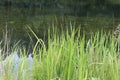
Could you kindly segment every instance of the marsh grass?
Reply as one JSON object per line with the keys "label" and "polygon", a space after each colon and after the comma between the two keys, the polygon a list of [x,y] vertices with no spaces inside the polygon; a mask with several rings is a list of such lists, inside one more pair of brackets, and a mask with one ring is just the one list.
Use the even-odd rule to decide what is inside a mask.
{"label": "marsh grass", "polygon": [[[46,52],[47,55],[45,57],[40,60],[38,60],[36,65],[34,66],[33,71],[33,75],[35,79],[40,80],[91,80],[95,78],[95,79],[106,80],[119,80],[118,64],[119,64],[117,60],[118,60],[117,55],[120,52],[117,52],[116,44],[118,44],[114,39],[113,35],[104,33],[102,31],[101,33],[99,32],[92,36],[91,37],[90,39],[86,41],[85,36],[82,36],[78,35],[77,37],[75,36],[76,32],[76,30],[72,28],[70,34],[68,30],[67,29],[66,33],[57,36],[57,33],[54,33],[51,38],[49,34],[48,38],[48,49]],[[79,31],[78,34],[80,34]],[[39,64],[37,63],[40,62]],[[43,52],[42,54],[44,54]]]}
{"label": "marsh grass", "polygon": [[[119,52],[118,51],[117,45],[119,45],[117,41],[115,41],[113,35],[104,33],[102,31],[97,33],[87,40],[86,41],[86,36],[80,34],[80,30],[75,30],[71,24],[71,28],[68,30],[67,28],[65,33],[61,32],[61,34],[57,34],[56,28],[52,30],[52,33],[50,29],[48,31],[48,46],[47,50],[46,47],[44,43],[41,38],[37,37],[33,30],[29,27],[28,28],[35,37],[37,40],[37,41],[33,49],[33,56],[34,64],[32,69],[32,73],[28,73],[26,72],[29,68],[29,66],[27,66],[25,61],[27,57],[27,55],[25,55],[26,52],[24,48],[21,49],[24,49],[19,52],[24,55],[19,56],[22,58],[22,62],[19,65],[20,69],[17,72],[12,79],[10,79],[12,75],[11,71],[13,71],[11,66],[12,66],[11,60],[9,58],[8,60],[5,67],[7,72],[4,73],[4,76],[1,76],[1,79],[4,80],[16,80],[16,77],[15,79],[16,75],[18,79],[17,80],[51,80],[95,80],[118,80],[120,79],[119,77],[120,71],[118,70],[120,66],[117,66],[120,64],[118,60],[117,56]],[[42,47],[38,48],[39,46],[37,45],[41,43]],[[78,35],[75,34],[77,33]]]}

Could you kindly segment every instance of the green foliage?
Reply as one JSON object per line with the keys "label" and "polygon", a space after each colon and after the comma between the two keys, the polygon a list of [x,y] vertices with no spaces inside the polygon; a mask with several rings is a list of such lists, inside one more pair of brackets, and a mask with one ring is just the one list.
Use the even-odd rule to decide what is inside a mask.
{"label": "green foliage", "polygon": [[[90,80],[93,78],[98,78],[102,80],[119,80],[118,65],[116,56],[117,50],[116,50],[113,37],[106,34],[101,33],[97,33],[93,36],[87,41],[86,42],[85,37],[81,37],[79,34],[76,39],[75,35],[76,31],[73,29],[72,28],[70,33],[67,29],[66,34],[61,34],[59,37],[56,32],[57,31],[53,31],[56,33],[52,34],[52,37],[48,36],[48,50],[46,51],[47,55],[44,55],[44,58],[42,58],[41,59],[42,55],[40,55],[40,60],[37,60],[33,70],[33,75],[35,79],[40,80],[54,80],[58,79],[63,80]],[[109,38],[110,40],[110,41],[108,40]],[[44,54],[43,52],[42,54]]]}
{"label": "green foliage", "polygon": [[[19,75],[17,74],[14,76],[18,76],[18,79],[23,80],[25,80],[29,78],[31,80],[91,80],[95,79],[106,80],[118,80],[120,79],[119,75],[118,66],[119,63],[117,61],[119,58],[118,59],[116,55],[117,55],[118,51],[116,47],[116,43],[114,39],[113,35],[103,33],[102,31],[97,33],[87,40],[86,41],[86,36],[80,34],[80,30],[78,29],[76,30],[72,28],[75,27],[71,24],[70,23],[70,28],[68,28],[67,27],[66,32],[62,32],[62,31],[58,33],[57,29],[54,26],[53,30],[48,29],[48,47],[46,50],[46,46],[45,46],[43,41],[39,38],[36,35],[30,27],[27,27],[36,38],[38,40],[34,48],[33,54],[34,64],[32,70],[32,72],[30,76],[26,73],[23,74],[23,71],[24,72],[28,69],[25,62],[26,58],[26,55],[24,55],[20,56],[24,58],[23,59],[20,65],[20,68]],[[1,80],[9,80],[11,76],[11,71],[13,67],[11,67],[10,63],[12,63],[10,59],[9,58],[6,64],[6,71],[5,76],[1,76]],[[42,48],[38,46],[38,43],[42,45],[44,46]],[[21,54],[23,53],[25,54],[25,52],[21,52]],[[36,48],[36,46],[38,47],[40,48]],[[16,79],[11,79],[14,80]]]}

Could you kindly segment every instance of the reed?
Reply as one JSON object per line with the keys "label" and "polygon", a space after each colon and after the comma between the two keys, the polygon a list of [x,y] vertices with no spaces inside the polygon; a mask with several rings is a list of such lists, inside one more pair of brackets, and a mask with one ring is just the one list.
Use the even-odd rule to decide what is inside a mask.
{"label": "reed", "polygon": [[[119,59],[117,56],[119,52],[118,48],[116,48],[119,44],[114,39],[113,35],[104,33],[102,31],[97,33],[87,40],[86,41],[86,36],[80,34],[80,30],[77,30],[73,28],[71,28],[75,26],[70,25],[70,29],[66,29],[66,32],[61,32],[61,34],[57,34],[57,32],[54,28],[55,31],[52,31],[52,35],[50,28],[48,31],[48,43],[47,50],[43,40],[36,36],[36,35],[29,26],[29,28],[28,28],[31,32],[36,37],[37,41],[33,49],[33,58],[34,64],[32,67],[30,72],[28,72],[30,69],[30,67],[27,63],[29,62],[26,62],[27,56],[28,55],[23,55],[19,57],[22,59],[21,62],[17,65],[19,65],[19,69],[17,69],[16,74],[12,75],[13,69],[15,68],[11,67],[13,63],[10,57],[6,62],[5,69],[7,72],[4,73],[4,76],[0,76],[0,79],[3,80],[49,80],[120,80],[120,76],[119,78],[120,73],[119,68],[120,66],[118,66],[120,63],[119,64]],[[24,48],[23,47],[20,53],[22,54],[25,54]],[[40,44],[44,47],[39,47],[38,44]]]}

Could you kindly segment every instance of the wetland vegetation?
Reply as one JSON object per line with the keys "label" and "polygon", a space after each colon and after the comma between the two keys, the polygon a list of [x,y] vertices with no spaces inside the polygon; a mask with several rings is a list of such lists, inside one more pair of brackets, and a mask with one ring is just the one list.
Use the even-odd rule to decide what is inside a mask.
{"label": "wetland vegetation", "polygon": [[120,36],[116,39],[113,33],[116,27],[120,22],[120,4],[119,0],[90,0],[92,1],[86,0],[40,0],[15,0],[17,1],[11,0],[0,0],[0,80],[120,80],[120,55],[119,57],[120,51]]}
{"label": "wetland vegetation", "polygon": [[[26,54],[27,52],[25,48],[26,47],[21,47],[19,51],[20,56],[19,56],[21,60],[17,63],[14,63],[16,58],[16,57],[9,58],[4,60],[7,61],[0,65],[1,69],[5,72],[1,72],[0,80],[5,80],[31,80],[85,80],[112,80],[119,80],[120,78],[119,76],[120,72],[119,63],[120,65],[119,54],[119,48],[118,50],[119,45],[117,45],[119,41],[115,41],[113,35],[104,33],[102,31],[96,33],[86,40],[86,36],[80,34],[80,30],[75,30],[73,25],[71,23],[70,25],[70,30],[68,30],[69,28],[67,28],[65,33],[61,32],[60,33],[62,34],[58,34],[57,29],[57,27],[53,29],[53,31],[52,32],[49,28],[48,33],[48,45],[47,50],[45,44],[43,40],[42,39],[37,37],[35,33],[32,31],[30,32],[36,37],[37,41],[34,46],[32,54],[33,54],[32,62],[29,63],[31,60],[28,59]],[[15,55],[14,50],[11,54]],[[35,65],[30,65],[30,63],[32,63]],[[29,26],[28,30],[29,29],[32,30]],[[17,68],[16,70],[16,65],[18,65]],[[1,59],[2,61],[2,56]]]}

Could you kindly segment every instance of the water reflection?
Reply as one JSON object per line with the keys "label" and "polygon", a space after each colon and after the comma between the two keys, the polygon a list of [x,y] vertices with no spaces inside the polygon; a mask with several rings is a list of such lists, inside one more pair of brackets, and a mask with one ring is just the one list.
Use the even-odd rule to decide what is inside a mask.
{"label": "water reflection", "polygon": [[[6,27],[4,26],[7,26],[8,32],[9,30],[11,37],[12,35],[12,39],[13,43],[15,41],[23,40],[22,41],[28,44],[30,40],[29,37],[28,33],[29,31],[25,28],[27,24],[28,25],[29,25],[37,35],[39,37],[46,41],[45,39],[47,39],[45,35],[43,34],[46,33],[47,35],[47,31],[50,26],[52,28],[53,26],[58,28],[62,28],[63,31],[67,26],[68,28],[70,27],[70,23],[75,24],[75,27],[79,27],[81,28],[81,32],[87,35],[89,35],[99,30],[100,31],[102,29],[106,31],[113,31],[115,25],[118,24],[119,21],[120,20],[112,17],[108,17],[99,15],[98,16],[90,17],[89,15],[83,16],[85,17],[81,17],[70,15],[66,15],[66,12],[70,13],[70,10],[66,9],[61,5],[56,5],[60,7],[61,8],[57,9],[53,8],[52,11],[47,8],[43,10],[40,9],[42,8],[37,7],[33,7],[29,8],[25,7],[13,7],[15,6],[7,7],[0,7],[0,37],[2,40],[2,37]],[[59,13],[61,15],[59,15],[55,13]]]}

